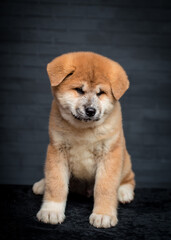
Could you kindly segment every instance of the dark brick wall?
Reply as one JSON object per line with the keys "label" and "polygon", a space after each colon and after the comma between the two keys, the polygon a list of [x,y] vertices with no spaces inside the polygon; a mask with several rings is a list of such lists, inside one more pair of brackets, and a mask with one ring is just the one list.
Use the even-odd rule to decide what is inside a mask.
{"label": "dark brick wall", "polygon": [[84,50],[92,51],[102,54],[119,62],[127,71],[131,85],[130,89],[121,100],[123,112],[123,120],[128,149],[132,156],[133,167],[136,173],[137,187],[160,187],[171,186],[171,140],[171,129],[170,124],[171,108],[171,100],[170,96],[171,84],[171,1],[161,0],[144,1],[128,0],[43,0],[7,0],[0,4],[1,17],[0,52],[1,56],[0,69],[0,130],[1,134],[0,155],[0,183],[25,184],[31,184],[43,176],[43,168],[48,140],[48,118],[51,101],[51,95],[49,82],[46,72],[46,64],[55,57],[66,52]]}

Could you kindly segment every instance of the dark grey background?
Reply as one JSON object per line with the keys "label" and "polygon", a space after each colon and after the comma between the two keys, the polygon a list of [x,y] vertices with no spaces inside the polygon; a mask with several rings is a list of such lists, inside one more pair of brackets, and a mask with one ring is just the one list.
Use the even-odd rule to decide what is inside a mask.
{"label": "dark grey background", "polygon": [[43,176],[43,168],[48,140],[48,117],[50,109],[51,99],[50,85],[46,72],[46,64],[55,57],[66,52],[84,50],[92,51],[102,54],[119,62],[126,70],[130,80],[130,88],[121,100],[123,112],[123,123],[129,152],[132,156],[133,168],[136,172],[137,187],[171,187],[171,129],[170,124],[171,108],[171,100],[170,96],[171,84],[171,1],[161,0],[144,1],[128,0],[90,0],[86,1],[80,0],[34,0],[7,0],[0,4],[1,14],[0,54],[1,52],[0,75],[0,131],[1,135],[0,152],[0,183],[21,184],[31,184]]}

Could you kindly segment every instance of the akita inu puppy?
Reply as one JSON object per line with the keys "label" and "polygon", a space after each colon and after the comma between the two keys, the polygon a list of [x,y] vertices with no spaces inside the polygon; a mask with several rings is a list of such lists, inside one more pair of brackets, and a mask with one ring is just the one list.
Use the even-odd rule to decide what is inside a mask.
{"label": "akita inu puppy", "polygon": [[[65,217],[65,209],[69,185],[75,179],[78,184],[83,182],[87,183],[88,188],[86,190],[89,195],[93,192],[94,198],[94,207],[89,219],[91,224],[96,227],[108,228],[117,224],[117,210],[118,200],[123,203],[129,202],[133,200],[135,183],[134,174],[132,170],[130,157],[127,151],[125,141],[122,125],[122,115],[119,100],[129,86],[129,82],[126,74],[122,67],[117,63],[101,55],[90,52],[76,52],[62,55],[56,58],[47,65],[47,70],[50,80],[52,91],[54,97],[50,114],[49,129],[49,134],[50,142],[48,146],[45,167],[45,178],[34,184],[33,189],[34,193],[39,194],[44,194],[43,202],[37,217],[40,221],[53,224],[62,223]],[[71,184],[77,190],[76,184]]]}

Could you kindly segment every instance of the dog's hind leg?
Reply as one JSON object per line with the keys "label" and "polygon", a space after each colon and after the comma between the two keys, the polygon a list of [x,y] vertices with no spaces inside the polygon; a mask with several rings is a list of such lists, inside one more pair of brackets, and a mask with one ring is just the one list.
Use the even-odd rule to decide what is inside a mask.
{"label": "dog's hind leg", "polygon": [[44,193],[45,187],[45,179],[44,178],[39,181],[35,183],[34,183],[32,188],[33,192],[37,195],[42,195]]}
{"label": "dog's hind leg", "polygon": [[118,198],[119,202],[124,203],[122,204],[131,202],[134,198],[135,178],[134,180],[134,178],[135,176],[133,171],[132,170],[131,162],[130,157],[126,149],[125,154],[125,159],[123,169],[123,176],[120,185],[118,189]]}
{"label": "dog's hind leg", "polygon": [[129,183],[124,183],[126,184],[122,184],[119,186],[118,193],[118,198],[119,202],[123,203],[123,204],[131,202],[134,198],[134,189],[133,185]]}

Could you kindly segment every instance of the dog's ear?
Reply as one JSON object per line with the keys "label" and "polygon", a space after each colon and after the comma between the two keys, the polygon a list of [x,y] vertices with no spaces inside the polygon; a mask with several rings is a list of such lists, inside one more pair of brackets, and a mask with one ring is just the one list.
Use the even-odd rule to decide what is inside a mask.
{"label": "dog's ear", "polygon": [[72,65],[72,60],[70,55],[66,54],[65,54],[56,58],[51,62],[47,65],[47,72],[50,80],[51,86],[56,86],[60,84],[64,79],[70,75],[75,71],[75,67],[73,66]]}
{"label": "dog's ear", "polygon": [[118,63],[114,62],[113,63],[112,71],[112,75],[110,75],[110,79],[112,92],[116,100],[119,100],[129,87],[129,82],[128,77],[125,71],[124,70]]}

